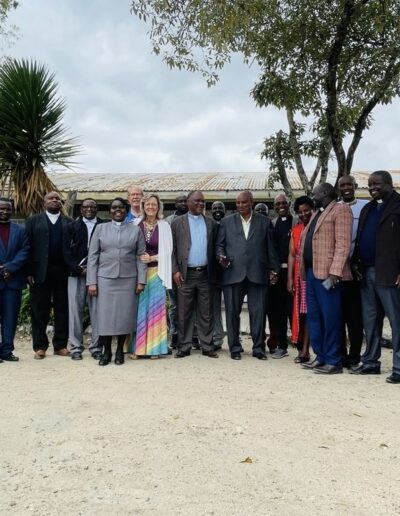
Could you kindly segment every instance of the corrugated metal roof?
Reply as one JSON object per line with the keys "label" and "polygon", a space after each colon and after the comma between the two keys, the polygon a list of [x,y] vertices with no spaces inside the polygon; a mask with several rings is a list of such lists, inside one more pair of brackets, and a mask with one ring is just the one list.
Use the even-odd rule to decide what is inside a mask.
{"label": "corrugated metal roof", "polygon": [[[149,173],[145,174],[137,173],[128,174],[108,173],[79,173],[70,172],[66,173],[50,173],[49,177],[61,191],[98,192],[118,192],[125,191],[131,184],[139,184],[145,191],[164,192],[187,192],[191,190],[214,191],[241,191],[246,190],[257,191],[272,190],[268,185],[268,173],[237,172],[233,173]],[[371,172],[362,171],[351,173],[357,179],[359,189],[367,188],[368,177]],[[303,190],[298,176],[295,172],[288,173],[288,178],[294,190]],[[395,186],[400,188],[400,170],[391,171]],[[328,181],[334,183],[336,179],[336,172],[329,172]],[[277,191],[282,190],[282,185],[277,181],[272,189]]]}

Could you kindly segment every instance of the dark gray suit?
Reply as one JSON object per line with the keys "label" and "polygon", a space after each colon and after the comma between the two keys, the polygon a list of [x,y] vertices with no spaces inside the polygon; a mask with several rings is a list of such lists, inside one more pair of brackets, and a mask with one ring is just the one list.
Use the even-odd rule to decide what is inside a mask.
{"label": "dark gray suit", "polygon": [[217,256],[226,255],[230,262],[229,268],[224,269],[222,280],[224,295],[229,348],[231,353],[240,353],[242,349],[239,339],[240,323],[240,315],[244,298],[247,293],[251,332],[253,343],[253,353],[265,352],[264,330],[266,307],[266,294],[270,271],[279,271],[279,263],[272,240],[269,219],[262,215],[253,212],[247,240],[243,230],[241,217],[238,213],[224,218],[220,223],[217,241]]}
{"label": "dark gray suit", "polygon": [[172,258],[172,270],[173,274],[179,271],[184,278],[183,286],[177,289],[178,325],[178,348],[184,352],[189,352],[192,346],[194,313],[196,310],[196,323],[199,341],[203,351],[213,351],[213,307],[212,302],[213,286],[216,280],[216,268],[215,249],[216,237],[218,229],[216,222],[208,217],[204,217],[207,231],[207,265],[204,270],[196,271],[188,269],[188,259],[191,246],[191,239],[188,215],[186,214],[173,220],[171,226],[174,247]]}

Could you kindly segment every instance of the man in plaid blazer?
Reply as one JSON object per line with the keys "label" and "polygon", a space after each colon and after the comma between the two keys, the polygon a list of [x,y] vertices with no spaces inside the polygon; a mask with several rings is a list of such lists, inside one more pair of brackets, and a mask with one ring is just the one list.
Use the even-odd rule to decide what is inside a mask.
{"label": "man in plaid blazer", "polygon": [[341,281],[352,280],[349,262],[353,216],[350,208],[344,204],[336,203],[336,193],[334,187],[328,183],[319,184],[314,190],[313,194],[316,210],[310,222],[302,233],[302,246],[301,275],[307,282],[307,320],[311,344],[316,356],[315,361],[302,365],[318,374],[333,374],[342,373],[341,353],[342,333]]}

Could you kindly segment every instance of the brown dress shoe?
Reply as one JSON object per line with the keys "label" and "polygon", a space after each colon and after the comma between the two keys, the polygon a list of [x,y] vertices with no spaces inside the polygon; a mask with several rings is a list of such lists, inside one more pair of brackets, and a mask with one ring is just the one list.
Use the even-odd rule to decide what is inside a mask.
{"label": "brown dress shoe", "polygon": [[44,359],[46,355],[46,351],[42,349],[39,349],[35,351],[34,355],[34,359],[40,360]]}
{"label": "brown dress shoe", "polygon": [[69,352],[67,348],[65,347],[66,348],[62,348],[56,351],[54,351],[54,355],[61,356],[65,356],[63,357],[69,356],[70,353]]}

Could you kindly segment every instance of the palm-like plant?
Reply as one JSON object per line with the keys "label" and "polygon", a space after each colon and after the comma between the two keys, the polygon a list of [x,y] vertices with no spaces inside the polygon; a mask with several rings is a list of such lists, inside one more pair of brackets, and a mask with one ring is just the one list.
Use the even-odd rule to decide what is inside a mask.
{"label": "palm-like plant", "polygon": [[26,216],[42,211],[44,194],[57,189],[46,175],[45,167],[51,163],[69,168],[73,163],[70,159],[80,151],[77,139],[68,137],[63,121],[63,117],[66,107],[65,100],[57,95],[58,86],[53,75],[44,66],[32,61],[6,60],[0,68],[0,177],[3,184],[8,183],[13,195],[17,211]]}

